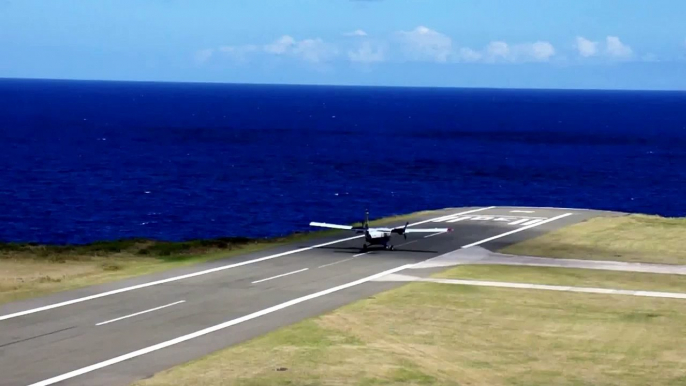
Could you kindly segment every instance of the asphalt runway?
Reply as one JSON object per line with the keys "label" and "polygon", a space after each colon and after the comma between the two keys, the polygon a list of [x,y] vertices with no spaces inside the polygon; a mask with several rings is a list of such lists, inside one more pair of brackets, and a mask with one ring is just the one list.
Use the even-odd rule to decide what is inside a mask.
{"label": "asphalt runway", "polygon": [[[126,385],[160,371],[257,336],[282,326],[335,309],[348,303],[403,284],[399,282],[374,281],[382,274],[401,273],[410,265],[462,248],[476,246],[492,250],[601,214],[600,212],[573,209],[490,207],[486,208],[456,208],[437,211],[410,219],[411,227],[422,228],[452,227],[455,231],[441,234],[409,234],[406,240],[396,235],[393,241],[394,251],[378,250],[362,253],[363,238],[351,232],[341,232],[336,235],[189,267],[0,306],[0,385]],[[336,219],[312,219],[334,223]]]}

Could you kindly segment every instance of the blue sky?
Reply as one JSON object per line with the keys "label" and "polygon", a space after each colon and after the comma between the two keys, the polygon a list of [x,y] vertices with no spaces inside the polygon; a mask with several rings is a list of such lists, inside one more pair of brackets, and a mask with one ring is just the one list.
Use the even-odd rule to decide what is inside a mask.
{"label": "blue sky", "polygon": [[127,80],[418,86],[635,89],[686,89],[686,2],[669,0],[269,0],[0,0],[0,77]]}

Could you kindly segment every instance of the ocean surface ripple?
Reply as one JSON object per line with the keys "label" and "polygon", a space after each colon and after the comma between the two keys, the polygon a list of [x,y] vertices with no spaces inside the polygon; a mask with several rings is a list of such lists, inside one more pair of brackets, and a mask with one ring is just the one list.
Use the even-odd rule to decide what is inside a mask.
{"label": "ocean surface ripple", "polygon": [[63,244],[136,237],[175,240],[229,236],[268,237],[309,230],[309,221],[350,223],[361,220],[366,207],[374,217],[447,207],[504,205],[578,207],[675,216],[686,216],[686,93],[677,92],[448,89],[198,84],[27,80],[0,80],[0,240]]}

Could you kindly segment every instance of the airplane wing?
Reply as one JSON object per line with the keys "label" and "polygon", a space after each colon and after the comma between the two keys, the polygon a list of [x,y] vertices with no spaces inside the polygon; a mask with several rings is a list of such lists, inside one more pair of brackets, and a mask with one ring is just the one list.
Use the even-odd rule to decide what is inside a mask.
{"label": "airplane wing", "polygon": [[363,229],[361,228],[355,227],[348,225],[332,224],[328,223],[316,222],[312,222],[308,225],[312,226],[329,228],[347,230],[352,230],[357,231]]}

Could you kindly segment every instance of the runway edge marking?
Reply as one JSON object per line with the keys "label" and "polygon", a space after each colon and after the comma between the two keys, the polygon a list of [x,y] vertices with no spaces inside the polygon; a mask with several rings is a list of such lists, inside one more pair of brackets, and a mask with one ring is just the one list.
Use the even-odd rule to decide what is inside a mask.
{"label": "runway edge marking", "polygon": [[238,318],[173,339],[126,354],[67,373],[29,385],[30,386],[47,386],[115,364],[165,348],[179,343],[205,335],[243,322],[248,321],[303,302],[364,283],[411,267],[414,264],[407,264],[361,279],[288,301]]}
{"label": "runway edge marking", "polygon": [[[69,305],[112,295],[166,283],[203,275],[268,260],[313,249],[359,238],[364,237],[363,235],[359,235],[320,244],[312,246],[293,250],[242,262],[213,268],[188,274],[122,288],[97,294],[70,300],[45,306],[0,316],[0,321]],[[455,214],[456,215],[471,213],[495,208],[495,206],[475,209]],[[434,221],[434,218],[407,225],[414,226]]]}

